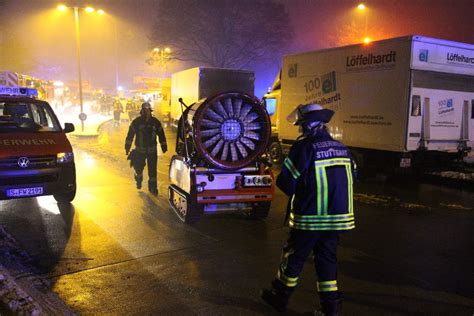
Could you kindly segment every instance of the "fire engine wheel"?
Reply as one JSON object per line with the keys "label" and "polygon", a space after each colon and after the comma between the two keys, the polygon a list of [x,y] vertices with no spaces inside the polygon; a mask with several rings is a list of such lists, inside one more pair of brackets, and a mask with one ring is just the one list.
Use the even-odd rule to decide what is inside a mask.
{"label": "fire engine wheel", "polygon": [[203,213],[203,206],[192,202],[189,194],[181,190],[177,187],[171,184],[168,188],[168,196],[169,202],[172,208],[175,212],[181,221],[188,224],[193,223],[198,221]]}
{"label": "fire engine wheel", "polygon": [[254,204],[250,213],[251,218],[256,219],[263,219],[267,218],[271,206],[271,202],[257,202],[259,203],[254,203]]}
{"label": "fire engine wheel", "polygon": [[73,191],[65,193],[59,194],[53,194],[54,199],[59,203],[69,203],[73,201],[75,197],[76,193],[76,186],[73,190]]}
{"label": "fire engine wheel", "polygon": [[268,115],[265,109],[257,99],[246,94],[235,92],[221,94],[207,100],[201,105],[196,113],[195,121],[195,141],[196,147],[200,154],[209,162],[218,168],[227,169],[237,169],[245,166],[252,162],[266,150],[271,131],[271,127]]}

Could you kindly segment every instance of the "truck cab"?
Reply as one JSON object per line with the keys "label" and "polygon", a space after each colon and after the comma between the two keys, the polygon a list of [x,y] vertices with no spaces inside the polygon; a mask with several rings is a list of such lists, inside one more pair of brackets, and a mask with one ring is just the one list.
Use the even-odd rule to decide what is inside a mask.
{"label": "truck cab", "polygon": [[270,144],[268,148],[268,153],[273,163],[279,164],[283,161],[284,155],[283,149],[280,143],[278,129],[279,122],[280,118],[281,102],[281,71],[279,71],[273,83],[271,89],[262,97],[266,110],[270,117],[272,131],[271,135]]}
{"label": "truck cab", "polygon": [[58,202],[69,203],[74,199],[76,192],[76,176],[74,158],[72,147],[65,133],[74,132],[74,124],[66,123],[63,129],[48,102],[36,99],[37,93],[35,89],[15,87],[0,86],[0,200],[4,200],[47,195],[53,195]]}

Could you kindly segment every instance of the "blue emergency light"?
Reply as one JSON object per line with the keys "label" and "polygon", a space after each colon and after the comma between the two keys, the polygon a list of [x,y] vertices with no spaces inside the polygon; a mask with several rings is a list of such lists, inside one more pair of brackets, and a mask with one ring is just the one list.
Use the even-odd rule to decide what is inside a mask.
{"label": "blue emergency light", "polygon": [[37,97],[38,93],[36,89],[23,87],[0,86],[0,95],[20,96]]}

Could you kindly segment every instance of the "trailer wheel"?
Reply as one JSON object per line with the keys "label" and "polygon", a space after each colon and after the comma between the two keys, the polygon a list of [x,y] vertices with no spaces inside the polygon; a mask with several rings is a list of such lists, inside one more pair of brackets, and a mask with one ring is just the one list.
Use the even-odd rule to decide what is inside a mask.
{"label": "trailer wheel", "polygon": [[259,203],[254,203],[254,204],[250,213],[250,217],[253,219],[263,219],[267,218],[271,206],[271,202],[257,202]]}
{"label": "trailer wheel", "polygon": [[171,206],[181,221],[187,224],[194,223],[198,221],[203,213],[204,207],[196,203],[193,203],[189,194],[181,190],[177,187],[171,184],[168,188],[168,198]]}
{"label": "trailer wheel", "polygon": [[271,159],[273,163],[277,164],[281,164],[283,160],[283,155],[281,146],[278,140],[273,140],[269,148],[269,154]]}
{"label": "trailer wheel", "polygon": [[73,201],[75,197],[76,193],[76,187],[74,187],[74,189],[70,192],[58,194],[53,194],[54,199],[59,203],[69,203]]}

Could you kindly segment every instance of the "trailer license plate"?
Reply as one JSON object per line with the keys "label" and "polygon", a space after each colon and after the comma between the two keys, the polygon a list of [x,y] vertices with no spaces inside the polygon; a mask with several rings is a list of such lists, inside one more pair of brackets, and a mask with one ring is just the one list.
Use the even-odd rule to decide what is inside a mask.
{"label": "trailer license plate", "polygon": [[43,193],[43,187],[31,187],[29,188],[7,189],[6,193],[7,197],[16,197],[33,196],[42,195]]}

